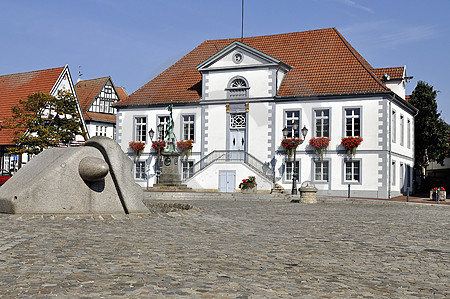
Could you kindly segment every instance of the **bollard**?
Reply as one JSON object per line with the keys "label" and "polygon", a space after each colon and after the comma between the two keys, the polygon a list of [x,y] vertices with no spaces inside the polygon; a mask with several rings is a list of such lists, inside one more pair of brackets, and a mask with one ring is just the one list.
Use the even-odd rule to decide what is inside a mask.
{"label": "bollard", "polygon": [[407,193],[406,202],[409,202],[409,188],[407,188]]}
{"label": "bollard", "polygon": [[351,187],[350,186],[352,185],[348,184],[348,200],[350,197],[351,188],[350,190]]}

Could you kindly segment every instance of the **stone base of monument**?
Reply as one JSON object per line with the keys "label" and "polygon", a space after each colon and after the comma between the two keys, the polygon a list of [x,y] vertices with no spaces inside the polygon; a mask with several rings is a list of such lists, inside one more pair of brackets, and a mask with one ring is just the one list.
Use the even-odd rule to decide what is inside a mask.
{"label": "stone base of monument", "polygon": [[181,176],[179,171],[180,165],[180,154],[176,152],[161,152],[161,160],[162,166],[158,184],[154,184],[152,188],[148,188],[148,191],[188,191],[192,189],[181,183]]}

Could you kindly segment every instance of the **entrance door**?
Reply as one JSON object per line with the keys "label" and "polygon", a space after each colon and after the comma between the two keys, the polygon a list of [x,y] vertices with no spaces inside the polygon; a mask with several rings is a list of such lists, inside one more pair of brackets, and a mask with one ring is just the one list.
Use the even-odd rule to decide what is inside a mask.
{"label": "entrance door", "polygon": [[219,192],[224,192],[231,193],[235,192],[235,171],[219,171]]}
{"label": "entrance door", "polygon": [[243,151],[245,150],[245,130],[230,130],[230,150],[233,151],[242,151],[240,152],[231,152],[229,156],[230,160],[237,160],[239,161],[243,159],[244,155]]}

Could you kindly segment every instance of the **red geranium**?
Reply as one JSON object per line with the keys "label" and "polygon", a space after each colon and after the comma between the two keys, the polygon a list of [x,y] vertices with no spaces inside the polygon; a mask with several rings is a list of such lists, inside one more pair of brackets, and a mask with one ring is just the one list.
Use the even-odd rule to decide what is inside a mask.
{"label": "red geranium", "polygon": [[323,154],[326,149],[329,145],[330,139],[326,137],[317,137],[315,138],[311,138],[310,141],[310,145],[314,147],[315,149],[316,155],[320,156],[321,160],[323,158]]}
{"label": "red geranium", "polygon": [[164,148],[166,144],[164,140],[157,140],[152,142],[152,148],[153,148],[158,151],[159,151],[159,150]]}
{"label": "red geranium", "polygon": [[177,145],[178,149],[182,151],[191,150],[193,146],[193,142],[195,142],[191,139],[189,140],[184,140],[177,142]]}
{"label": "red geranium", "polygon": [[302,141],[301,139],[297,138],[287,138],[282,140],[281,145],[286,149],[293,149],[297,147]]}
{"label": "red geranium", "polygon": [[145,143],[143,142],[139,142],[131,141],[129,144],[130,148],[134,151],[137,152],[141,152],[145,147]]}
{"label": "red geranium", "polygon": [[349,136],[350,137],[346,137],[342,138],[341,143],[345,148],[346,148],[348,157],[351,157],[351,155],[355,156],[356,149],[360,144],[363,140],[364,139],[356,135],[355,137]]}

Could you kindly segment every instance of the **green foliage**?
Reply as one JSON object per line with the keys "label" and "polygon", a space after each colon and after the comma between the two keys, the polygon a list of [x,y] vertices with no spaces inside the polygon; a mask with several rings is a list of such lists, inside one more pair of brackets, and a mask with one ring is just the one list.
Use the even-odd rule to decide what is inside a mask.
{"label": "green foliage", "polygon": [[37,154],[46,148],[53,147],[63,144],[67,145],[69,142],[74,140],[76,135],[81,133],[80,128],[81,120],[78,112],[76,99],[71,92],[59,91],[57,97],[42,93],[35,93],[28,96],[27,100],[20,100],[19,105],[12,107],[12,118],[6,121],[4,128],[14,129],[14,137],[12,141],[17,146],[7,149],[13,154],[20,154],[24,153],[33,154]]}
{"label": "green foliage", "polygon": [[435,161],[441,164],[443,164],[446,154],[450,149],[448,142],[448,129],[446,124],[440,117],[440,113],[437,112],[437,104],[436,100],[437,92],[433,87],[422,81],[419,81],[410,98],[410,103],[416,107],[419,111],[415,119],[415,129],[414,136],[415,140],[414,144],[415,148],[415,155],[416,167],[423,168],[427,166],[427,161],[424,159],[426,150],[429,161]]}

